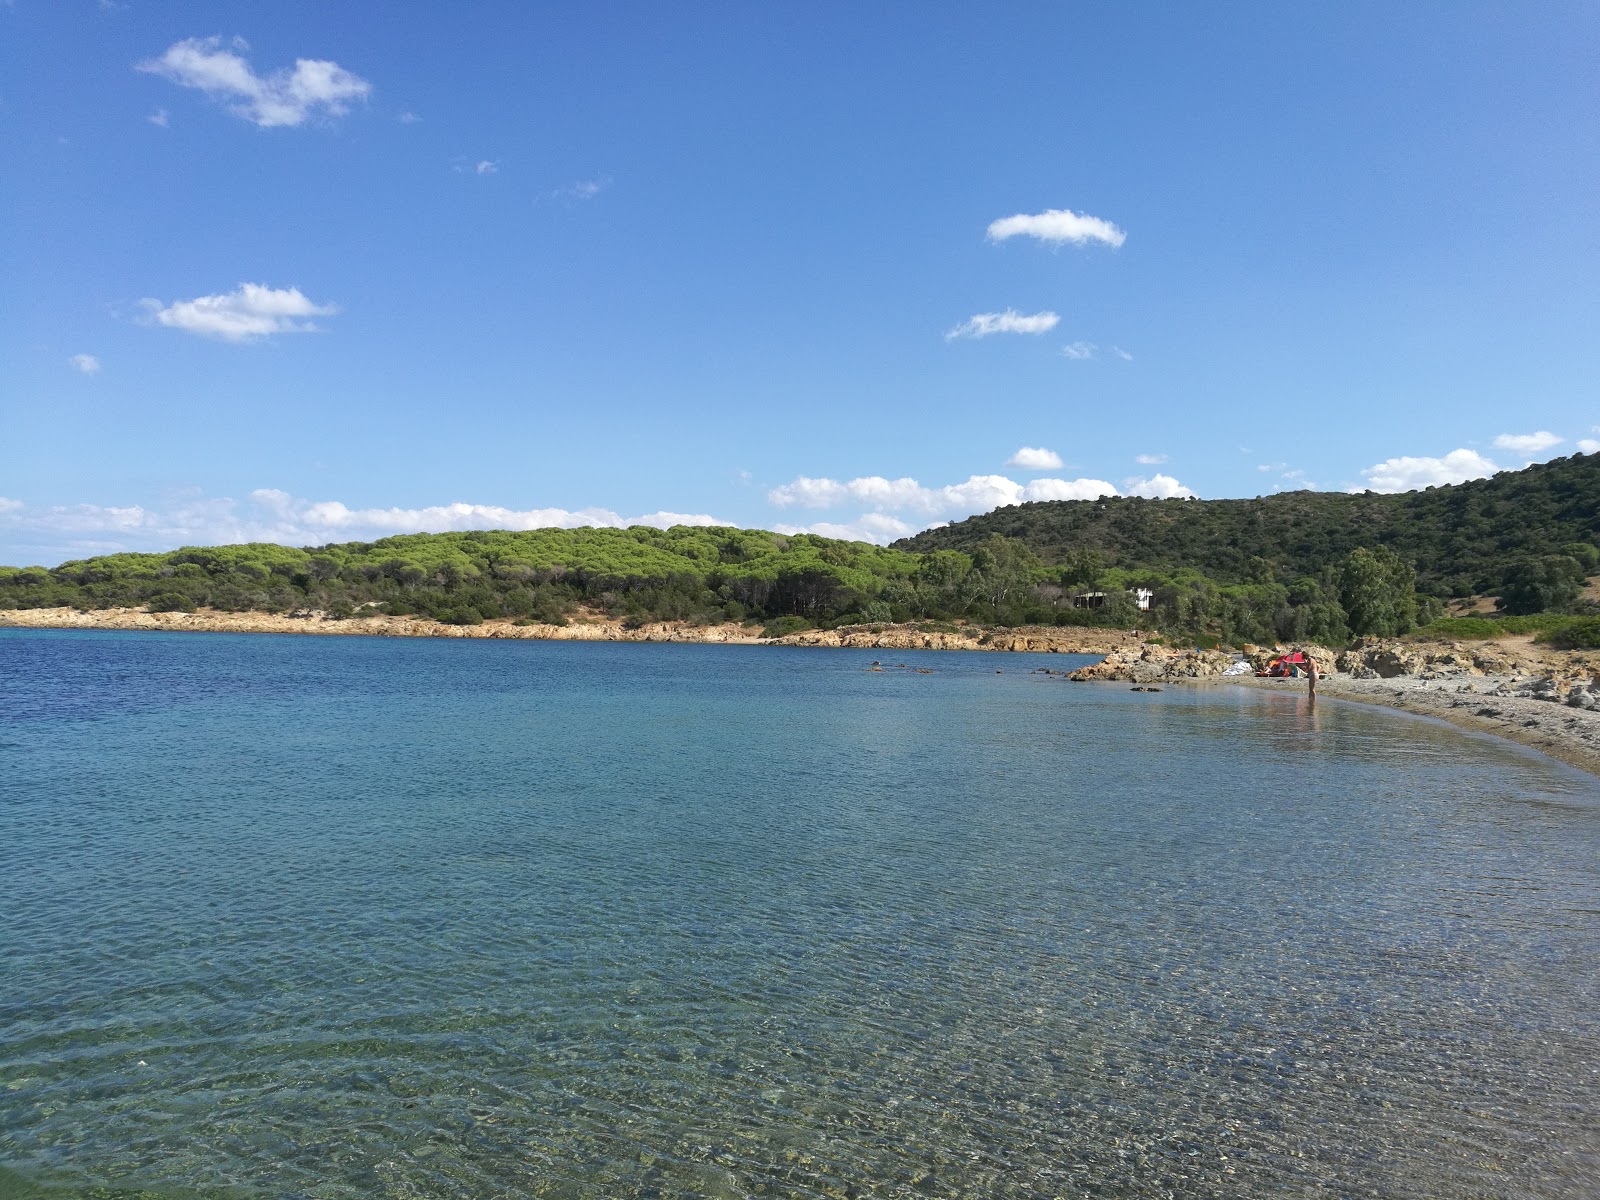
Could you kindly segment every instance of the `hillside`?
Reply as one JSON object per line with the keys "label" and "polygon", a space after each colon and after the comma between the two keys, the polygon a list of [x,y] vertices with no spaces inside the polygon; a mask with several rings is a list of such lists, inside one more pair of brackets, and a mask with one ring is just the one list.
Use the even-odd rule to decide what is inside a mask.
{"label": "hillside", "polygon": [[149,606],[153,611],[217,610],[275,612],[314,609],[346,615],[367,605],[395,615],[413,613],[466,625],[500,617],[557,621],[580,605],[594,605],[616,615],[663,619],[740,620],[749,615],[788,614],[823,617],[847,612],[918,569],[920,557],[868,544],[723,527],[676,527],[665,530],[642,526],[627,529],[595,528],[417,534],[307,548],[262,543],[182,549],[166,553],[121,553],[65,563],[55,568],[0,568],[0,608]]}
{"label": "hillside", "polygon": [[894,543],[903,551],[968,550],[996,534],[1020,540],[1047,563],[1061,563],[1074,552],[1094,550],[1109,567],[1169,573],[1188,568],[1227,584],[1261,579],[1261,559],[1281,578],[1318,574],[1360,546],[1386,546],[1416,566],[1419,591],[1444,596],[1496,592],[1509,563],[1519,558],[1560,553],[1566,544],[1600,542],[1600,454],[1580,454],[1485,479],[1401,494],[1292,492],[1246,500],[1148,500],[1136,498],[1029,503],[997,510]]}
{"label": "hillside", "polygon": [[[305,548],[262,543],[100,556],[50,568],[0,568],[0,610],[135,608],[157,613],[191,612],[413,616],[459,626],[502,621],[551,626],[595,611],[636,628],[644,622],[759,623],[773,636],[815,626],[894,622],[1119,626],[1222,641],[1312,640],[1334,646],[1357,634],[1393,636],[1440,615],[1439,595],[1501,594],[1512,613],[1584,613],[1582,574],[1600,562],[1600,455],[1578,456],[1477,482],[1402,495],[1291,493],[1251,500],[1159,501],[1134,499],[1032,504],[1002,509],[886,547],[812,536],[717,527],[551,529],[418,534]],[[1149,607],[1136,607],[1132,588],[1143,589]]]}

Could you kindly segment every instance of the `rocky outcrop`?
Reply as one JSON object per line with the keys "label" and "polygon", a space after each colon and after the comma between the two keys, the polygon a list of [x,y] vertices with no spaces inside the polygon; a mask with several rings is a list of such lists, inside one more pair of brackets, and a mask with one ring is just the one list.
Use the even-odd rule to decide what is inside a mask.
{"label": "rocky outcrop", "polygon": [[1212,650],[1175,651],[1160,645],[1145,644],[1113,652],[1100,662],[1072,672],[1069,677],[1075,681],[1129,681],[1139,684],[1213,678],[1221,675],[1235,660],[1227,654]]}
{"label": "rocky outcrop", "polygon": [[866,625],[807,631],[779,639],[763,639],[758,628],[734,624],[695,625],[687,622],[652,622],[636,625],[595,613],[585,613],[563,626],[490,621],[477,625],[450,625],[415,616],[367,615],[338,619],[317,611],[294,614],[213,611],[154,613],[133,607],[82,611],[67,608],[0,611],[0,627],[57,628],[296,634],[738,644],[770,644],[868,649],[980,650],[1102,654],[1137,643],[1134,634],[1117,630],[1037,628],[989,630],[961,625],[951,630],[922,630],[913,625]]}
{"label": "rocky outcrop", "polygon": [[579,618],[564,626],[496,621],[466,626],[445,624],[421,617],[376,615],[338,619],[316,611],[292,615],[260,612],[238,613],[203,610],[193,613],[172,612],[150,613],[142,609],[122,608],[81,611],[69,608],[0,611],[0,627],[109,629],[158,631],[297,634],[650,642],[760,643],[757,630],[735,624],[697,626],[678,622],[655,622],[630,628],[621,621],[602,617]]}
{"label": "rocky outcrop", "polygon": [[982,650],[1016,652],[1103,654],[1138,644],[1134,635],[1120,630],[1042,627],[988,630],[963,626],[942,630],[923,630],[914,625],[874,625],[843,626],[833,630],[808,630],[775,640],[774,644],[817,647],[869,649]]}
{"label": "rocky outcrop", "polygon": [[1449,641],[1428,642],[1367,638],[1337,656],[1337,669],[1358,678],[1394,678],[1416,676],[1428,679],[1473,676],[1517,674],[1531,665],[1492,642],[1462,644]]}

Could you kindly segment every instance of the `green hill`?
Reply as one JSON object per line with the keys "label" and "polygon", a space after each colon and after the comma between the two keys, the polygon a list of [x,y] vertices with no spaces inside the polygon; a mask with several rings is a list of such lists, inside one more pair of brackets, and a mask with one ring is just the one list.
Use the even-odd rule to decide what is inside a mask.
{"label": "green hill", "polygon": [[314,609],[345,615],[369,604],[391,614],[414,613],[465,624],[504,618],[559,622],[580,604],[602,608],[618,616],[709,621],[788,615],[823,621],[863,609],[887,587],[916,573],[921,557],[869,544],[723,527],[676,527],[665,530],[642,526],[627,529],[595,528],[417,534],[307,548],[258,543],[217,547],[189,547],[166,553],[121,553],[65,563],[55,568],[0,568],[0,608],[147,606],[164,610],[287,611]]}
{"label": "green hill", "polygon": [[[777,633],[811,625],[964,620],[986,624],[1119,625],[1223,641],[1314,640],[1335,645],[1353,634],[1400,634],[1439,615],[1441,595],[1493,592],[1515,613],[1586,611],[1578,592],[1600,557],[1600,454],[1564,459],[1486,480],[1401,495],[1290,493],[1250,500],[1054,502],[1005,508],[886,547],[819,537],[717,527],[488,531],[409,535],[307,548],[262,543],[100,556],[50,568],[0,568],[0,608],[139,606],[154,610],[319,611],[341,617],[369,609],[470,625],[489,620],[559,623],[582,607],[636,620],[759,621]],[[1142,589],[1149,607],[1139,608],[1131,589]]]}
{"label": "green hill", "polygon": [[1512,563],[1527,557],[1563,554],[1568,544],[1600,542],[1600,454],[1580,454],[1479,480],[1402,494],[1291,492],[1245,500],[1148,500],[1136,498],[1031,503],[1001,509],[894,543],[902,551],[969,550],[995,534],[1019,540],[1048,564],[1066,563],[1075,553],[1094,551],[1107,566],[1135,571],[1197,571],[1222,584],[1316,576],[1360,547],[1386,547],[1415,566],[1419,591],[1442,596],[1498,592]]}

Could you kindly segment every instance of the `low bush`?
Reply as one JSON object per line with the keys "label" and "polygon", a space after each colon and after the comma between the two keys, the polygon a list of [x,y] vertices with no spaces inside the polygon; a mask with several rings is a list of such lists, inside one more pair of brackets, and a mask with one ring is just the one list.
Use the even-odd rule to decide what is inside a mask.
{"label": "low bush", "polygon": [[147,611],[152,613],[165,612],[180,612],[191,613],[196,611],[196,605],[191,598],[180,593],[164,593],[153,597],[146,604]]}
{"label": "low bush", "polygon": [[813,622],[799,616],[789,615],[780,617],[767,623],[763,628],[761,636],[765,638],[779,638],[814,628]]}
{"label": "low bush", "polygon": [[1574,650],[1581,649],[1600,649],[1600,617],[1581,617],[1569,619],[1562,624],[1541,633],[1536,640],[1549,643],[1560,649]]}
{"label": "low bush", "polygon": [[1454,640],[1486,640],[1509,636],[1539,633],[1555,629],[1571,621],[1571,617],[1553,612],[1518,616],[1464,617],[1442,618],[1416,630],[1412,636],[1424,638],[1440,638]]}

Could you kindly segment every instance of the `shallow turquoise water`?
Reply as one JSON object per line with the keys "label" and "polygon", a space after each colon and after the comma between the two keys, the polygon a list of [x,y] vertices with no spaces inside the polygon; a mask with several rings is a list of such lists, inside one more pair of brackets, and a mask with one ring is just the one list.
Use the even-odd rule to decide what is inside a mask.
{"label": "shallow turquoise water", "polygon": [[1600,1189],[1600,782],[1504,743],[1377,710],[1222,687],[1141,694],[1029,673],[1058,656],[880,653],[935,673],[863,671],[874,654],[765,648],[4,631],[0,648],[0,1196],[137,1193],[244,1196],[1131,1196],[1588,1197]]}

